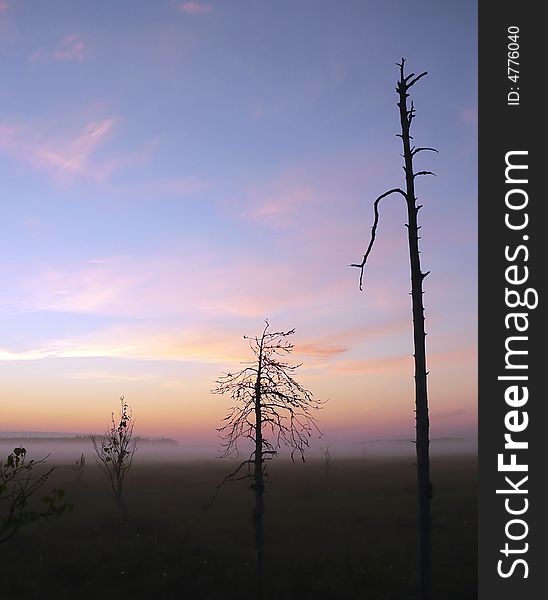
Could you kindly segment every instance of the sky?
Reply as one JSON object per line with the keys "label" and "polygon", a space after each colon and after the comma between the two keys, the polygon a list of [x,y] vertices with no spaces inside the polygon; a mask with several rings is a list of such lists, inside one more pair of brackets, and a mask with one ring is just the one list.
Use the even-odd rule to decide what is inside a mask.
{"label": "sky", "polygon": [[402,55],[411,72],[429,72],[411,91],[417,112],[412,129],[416,145],[437,147],[439,154],[420,153],[416,168],[434,171],[437,176],[419,178],[422,269],[432,271],[424,282],[432,439],[476,437],[477,329],[477,26],[475,1],[267,0],[150,1],[130,0],[0,0],[0,431],[103,431],[122,394],[132,407],[139,435],[170,436],[186,444],[216,445],[217,431],[231,400],[210,393],[217,377],[251,357],[243,335],[257,335],[267,318],[275,331],[293,329],[298,380],[326,403],[317,416],[325,439],[334,446],[381,439],[414,438],[411,307],[405,207],[399,195],[383,200],[378,236],[366,270],[364,291],[358,291],[358,270],[347,266],[363,257],[373,222],[372,201],[387,189],[404,186],[395,87]]}

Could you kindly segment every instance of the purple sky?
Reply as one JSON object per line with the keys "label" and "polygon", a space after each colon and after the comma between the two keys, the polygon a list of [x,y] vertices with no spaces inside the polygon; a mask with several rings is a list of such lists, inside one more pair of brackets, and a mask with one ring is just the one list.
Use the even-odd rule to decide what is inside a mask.
{"label": "purple sky", "polygon": [[417,145],[438,147],[440,154],[420,154],[416,167],[436,171],[437,177],[419,179],[422,262],[431,273],[425,283],[433,437],[475,437],[476,416],[477,242],[477,42],[476,3],[439,1],[218,0],[209,2],[74,0],[0,0],[0,181],[0,275],[0,430],[90,431],[103,428],[122,393],[133,407],[140,433],[212,441],[229,401],[208,393],[216,376],[248,357],[242,334],[258,334],[266,317],[275,329],[295,329],[296,359],[303,363],[299,378],[319,397],[330,400],[318,418],[329,440],[413,437],[412,339],[404,205],[399,197],[386,198],[363,292],[358,292],[358,271],[345,266],[363,256],[372,222],[372,200],[387,189],[403,185],[395,88],[396,62],[404,55],[411,70],[430,74],[412,89],[417,113],[413,131]]}

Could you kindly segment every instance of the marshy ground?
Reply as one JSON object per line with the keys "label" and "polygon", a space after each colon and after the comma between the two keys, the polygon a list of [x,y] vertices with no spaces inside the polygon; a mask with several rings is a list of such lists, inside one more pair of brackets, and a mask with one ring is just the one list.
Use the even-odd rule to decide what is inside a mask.
{"label": "marshy ground", "polygon": [[[75,504],[73,511],[55,520],[30,524],[1,547],[1,597],[7,600],[65,599],[92,600],[182,599],[199,600],[234,598],[244,600],[253,598],[254,556],[251,515],[253,499],[245,481],[226,484],[211,505],[216,486],[233,466],[229,461],[135,463],[127,479],[128,523],[124,523],[97,468],[90,459],[80,482],[70,465],[59,465],[43,492],[54,486],[65,488],[67,499]],[[321,461],[294,464],[280,460],[270,464],[266,496],[265,535],[264,599],[342,599],[401,600],[414,598],[416,525],[415,516],[415,471],[412,458],[334,459],[328,477]],[[477,465],[475,457],[433,457],[432,478],[434,484],[433,517],[434,597],[440,600],[468,600],[477,596]]]}

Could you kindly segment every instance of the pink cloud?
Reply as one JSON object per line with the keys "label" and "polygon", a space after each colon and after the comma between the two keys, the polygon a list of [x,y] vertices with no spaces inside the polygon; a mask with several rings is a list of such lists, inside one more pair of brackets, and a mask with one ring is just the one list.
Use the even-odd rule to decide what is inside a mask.
{"label": "pink cloud", "polygon": [[84,55],[85,45],[82,39],[75,35],[72,35],[65,37],[60,46],[54,53],[54,58],[61,61],[78,60],[84,60]]}
{"label": "pink cloud", "polygon": [[[383,358],[352,359],[341,361],[334,366],[334,371],[338,372],[381,373],[399,371],[412,375],[413,359],[412,355],[404,355],[402,356],[391,356]],[[436,353],[430,353],[427,358],[429,367],[435,367],[439,368],[449,364],[453,366],[459,364],[475,362],[477,350],[474,346],[468,348]]]}
{"label": "pink cloud", "polygon": [[[80,336],[68,336],[64,338],[50,340],[39,347],[15,351],[5,348],[0,348],[0,361],[27,360],[37,360],[45,358],[77,358],[106,357],[150,360],[203,362],[210,363],[236,364],[250,359],[250,350],[248,342],[243,339],[239,326],[229,324],[219,325],[205,322],[177,326],[157,324],[153,327],[148,324],[134,323],[109,327]],[[303,341],[296,347],[292,362],[295,364],[304,359],[307,367],[315,368],[315,361],[323,362],[336,357],[345,352],[345,348],[325,345],[319,346],[314,341],[307,341],[305,335]],[[251,330],[245,332],[252,335],[257,332]],[[257,322],[257,331],[263,323]]]}
{"label": "pink cloud", "polygon": [[412,357],[408,356],[399,356],[395,357],[378,358],[356,359],[351,359],[339,362],[334,368],[335,372],[350,373],[354,372],[359,373],[373,373],[398,371],[402,371],[407,368],[411,369],[412,363]]}
{"label": "pink cloud", "polygon": [[73,173],[83,173],[89,165],[89,161],[91,156],[108,136],[112,129],[115,120],[111,118],[87,124],[84,131],[70,138],[41,144],[35,148],[35,155],[38,161],[50,167]]}
{"label": "pink cloud", "polygon": [[8,10],[8,6],[5,0],[0,0],[0,13],[6,12]]}
{"label": "pink cloud", "polygon": [[[267,179],[252,181],[244,193],[225,202],[225,210],[232,216],[278,230],[294,239],[294,228],[299,227],[299,245],[306,254],[317,254],[320,247],[326,264],[338,269],[361,258],[368,241],[367,237],[374,212],[363,199],[369,197],[373,198],[377,180],[384,167],[377,164],[376,158],[357,153],[340,157],[336,160],[320,160],[285,169]],[[395,205],[401,220],[390,228],[390,219],[386,219],[376,245],[380,251],[376,255],[371,274],[394,262],[393,258],[403,256],[401,250],[405,242],[405,208],[402,201],[399,205],[387,202],[389,210]],[[348,278],[357,278],[357,270],[347,270]],[[340,210],[340,202],[343,197],[348,204],[344,212]],[[348,240],[348,244],[340,244],[342,238]],[[311,261],[316,261],[317,257],[311,257]]]}
{"label": "pink cloud", "polygon": [[[358,346],[365,343],[369,344],[371,340],[399,334],[409,328],[408,319],[380,323],[374,323],[349,329],[331,330],[321,335],[314,335],[311,339],[296,341],[294,355],[298,360],[306,359],[306,368],[320,368],[325,366],[327,362],[350,352]],[[349,360],[350,370],[354,370],[354,361]],[[342,370],[345,370],[344,362]]]}
{"label": "pink cloud", "polygon": [[29,163],[35,168],[49,172],[54,178],[64,183],[76,177],[84,177],[100,182],[109,178],[115,171],[136,161],[138,157],[117,157],[106,160],[97,160],[95,156],[97,152],[106,142],[110,136],[115,124],[114,116],[90,123],[78,132],[61,134],[53,137],[39,131],[37,127],[31,124],[22,126],[0,125],[0,152],[20,161]]}
{"label": "pink cloud", "polygon": [[347,351],[347,347],[322,344],[321,345],[313,342],[306,343],[298,343],[295,347],[295,356],[300,357],[304,356],[319,359],[329,359],[344,353]]}
{"label": "pink cloud", "polygon": [[313,204],[314,200],[314,195],[311,189],[306,186],[297,186],[266,195],[252,198],[250,207],[244,211],[244,216],[260,222],[269,223],[275,225],[289,225],[295,222],[299,210],[306,204]]}
{"label": "pink cloud", "polygon": [[[88,261],[76,269],[58,268],[49,267],[33,275],[32,282],[28,288],[27,305],[30,310],[53,311],[98,314],[103,314],[115,309],[118,303],[129,296],[142,280],[137,271],[129,272],[125,270],[120,260],[114,259]],[[44,294],[38,293],[41,288]]]}
{"label": "pink cloud", "polygon": [[181,3],[177,5],[178,10],[184,13],[191,15],[201,15],[210,13],[212,10],[212,6],[196,1],[190,1]]}
{"label": "pink cloud", "polygon": [[156,327],[134,325],[119,325],[99,330],[80,336],[68,336],[63,338],[50,340],[39,347],[16,351],[0,347],[0,361],[29,361],[50,358],[118,358],[157,361],[176,361],[214,363],[238,363],[249,358],[249,348],[247,343],[230,330],[205,326],[179,327]]}
{"label": "pink cloud", "polygon": [[29,59],[30,63],[57,61],[65,62],[72,61],[82,61],[85,57],[85,43],[78,35],[69,35],[63,39],[56,49],[47,51],[43,49],[38,49],[30,55]]}
{"label": "pink cloud", "polygon": [[[304,275],[283,263],[254,261],[247,258],[231,257],[231,269],[225,269],[226,256],[220,256],[203,247],[188,246],[177,251],[182,256],[193,256],[192,261],[159,256],[107,258],[70,266],[37,268],[31,273],[26,269],[25,281],[21,283],[19,306],[25,306],[27,311],[52,311],[146,317],[154,318],[157,314],[176,316],[193,312],[204,315],[220,315],[262,318],[286,307],[296,307],[304,305],[313,299],[317,303],[323,298],[341,294],[341,288],[319,287],[312,284],[313,274]],[[240,285],[241,280],[250,283],[244,286]],[[259,287],[252,282],[262,282]],[[263,276],[267,270],[270,277]]]}
{"label": "pink cloud", "polygon": [[35,63],[40,61],[44,59],[45,55],[43,51],[41,50],[36,50],[30,55],[29,60],[31,63]]}
{"label": "pink cloud", "polygon": [[308,215],[314,214],[317,209],[323,210],[323,195],[320,187],[301,174],[289,173],[283,173],[268,181],[252,182],[240,196],[226,201],[225,208],[232,216],[248,221],[252,221],[276,228],[287,227],[299,222]]}

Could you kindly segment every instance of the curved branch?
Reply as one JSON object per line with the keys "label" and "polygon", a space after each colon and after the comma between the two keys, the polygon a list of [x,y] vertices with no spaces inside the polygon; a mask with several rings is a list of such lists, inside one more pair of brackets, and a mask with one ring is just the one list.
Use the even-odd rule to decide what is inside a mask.
{"label": "curved branch", "polygon": [[371,238],[367,249],[360,264],[352,264],[349,266],[354,267],[361,269],[359,284],[360,291],[363,290],[363,277],[365,264],[374,244],[379,218],[378,205],[381,200],[392,193],[400,193],[407,201],[407,195],[401,188],[395,188],[386,192],[377,198],[374,203],[374,222],[372,228]]}
{"label": "curved branch", "polygon": [[429,147],[420,147],[418,148],[413,148],[411,151],[412,156],[413,156],[422,151],[432,151],[438,153],[440,152],[437,149]]}
{"label": "curved branch", "polygon": [[436,174],[430,171],[421,171],[414,173],[413,176],[415,179],[417,176],[426,175],[431,175],[436,176]]}

